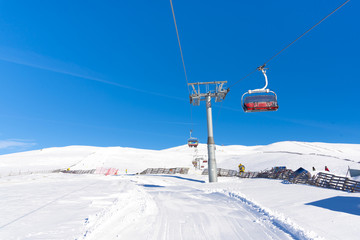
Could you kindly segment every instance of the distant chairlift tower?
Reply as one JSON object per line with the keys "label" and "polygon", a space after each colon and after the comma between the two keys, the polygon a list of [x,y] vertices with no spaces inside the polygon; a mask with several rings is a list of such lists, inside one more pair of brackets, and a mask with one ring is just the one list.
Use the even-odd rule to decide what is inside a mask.
{"label": "distant chairlift tower", "polygon": [[211,103],[211,98],[215,98],[215,102],[220,102],[224,100],[229,90],[230,89],[223,89],[223,85],[227,83],[227,81],[215,81],[213,82],[208,82],[188,83],[188,85],[192,87],[192,92],[190,95],[190,104],[193,104],[195,106],[199,106],[201,101],[206,101],[207,119],[208,139],[207,143],[208,147],[208,164],[209,182],[217,182],[217,168],[215,154],[215,144],[213,134],[212,112]]}

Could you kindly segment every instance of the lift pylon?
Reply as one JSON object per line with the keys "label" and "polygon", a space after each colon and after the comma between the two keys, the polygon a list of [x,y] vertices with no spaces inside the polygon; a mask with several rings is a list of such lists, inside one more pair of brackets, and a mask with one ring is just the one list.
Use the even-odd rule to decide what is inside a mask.
{"label": "lift pylon", "polygon": [[192,87],[192,92],[189,97],[190,97],[190,104],[193,104],[195,106],[199,106],[201,101],[206,101],[207,119],[208,139],[207,143],[208,149],[208,164],[209,182],[217,182],[217,168],[215,154],[215,145],[213,133],[212,113],[211,98],[215,98],[215,102],[220,102],[224,100],[229,90],[222,87],[228,82],[226,81],[215,81],[213,82],[208,82],[188,83],[188,85]]}

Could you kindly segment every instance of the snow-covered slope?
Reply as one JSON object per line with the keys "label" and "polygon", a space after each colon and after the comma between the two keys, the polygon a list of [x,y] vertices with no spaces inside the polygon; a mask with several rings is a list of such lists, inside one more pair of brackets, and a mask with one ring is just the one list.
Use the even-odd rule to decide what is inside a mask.
{"label": "snow-covered slope", "polygon": [[[82,239],[86,240],[99,239],[228,239],[358,239],[358,227],[360,223],[360,193],[351,193],[299,184],[289,184],[280,180],[262,179],[219,178],[219,182],[209,184],[207,177],[192,170],[189,175],[140,175],[124,174],[126,169],[131,173],[136,173],[151,167],[192,167],[193,150],[185,145],[159,151],[117,147],[101,147],[73,146],[58,148],[52,148],[0,156],[0,239]],[[277,166],[286,166],[294,170],[301,166],[313,173],[312,167],[322,171],[326,165],[336,175],[345,175],[348,167],[360,169],[360,145],[294,142],[281,142],[263,146],[216,146],[216,155],[218,167],[236,170],[239,163],[245,164],[247,171],[258,171]],[[62,173],[26,175],[15,174],[18,172],[62,169],[70,168],[74,169],[91,169],[99,167],[119,168],[121,175],[115,176],[62,174]],[[205,143],[198,146],[198,154],[207,155],[207,149]]]}

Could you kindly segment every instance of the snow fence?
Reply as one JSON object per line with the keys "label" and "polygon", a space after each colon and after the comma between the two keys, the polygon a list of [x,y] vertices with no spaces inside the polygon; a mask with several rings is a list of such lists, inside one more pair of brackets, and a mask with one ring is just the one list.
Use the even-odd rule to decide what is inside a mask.
{"label": "snow fence", "polygon": [[63,173],[76,174],[94,174],[96,170],[97,169],[91,169],[89,170],[65,170],[59,171]]}
{"label": "snow fence", "polygon": [[346,177],[342,177],[331,174],[325,173],[318,173],[316,176],[310,183],[312,185],[320,187],[333,189],[345,191],[350,192],[360,192],[360,182],[352,180]]}
{"label": "snow fence", "polygon": [[[298,183],[312,185],[314,186],[339,190],[350,192],[360,192],[360,182],[352,180],[348,178],[326,173],[321,172],[316,175],[312,176],[308,171],[303,168],[300,168],[294,171],[285,167],[275,167],[270,170],[266,170],[261,172],[240,172],[240,173],[235,170],[217,168],[217,175],[220,177],[229,177],[252,178],[259,178],[278,179],[290,182],[296,184]],[[202,175],[208,175],[208,169],[205,169],[202,173]]]}
{"label": "snow fence", "polygon": [[189,168],[149,168],[139,173],[142,174],[178,174],[188,174]]}
{"label": "snow fence", "polygon": [[[240,176],[238,175],[242,173],[239,173],[235,170],[225,169],[221,168],[217,168],[217,176],[226,177],[231,177]],[[202,173],[202,175],[208,175],[208,169],[204,169]]]}
{"label": "snow fence", "polygon": [[57,169],[55,170],[36,170],[20,171],[22,170],[16,171],[12,171],[4,175],[5,176],[16,176],[23,175],[40,174],[54,173],[58,173],[62,170],[61,169]]}

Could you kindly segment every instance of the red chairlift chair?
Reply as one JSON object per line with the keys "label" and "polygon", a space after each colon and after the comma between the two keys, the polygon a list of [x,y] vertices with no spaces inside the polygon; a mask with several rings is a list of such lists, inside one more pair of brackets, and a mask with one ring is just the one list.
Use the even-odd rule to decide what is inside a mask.
{"label": "red chairlift chair", "polygon": [[195,147],[195,149],[198,145],[198,139],[196,138],[191,138],[189,139],[188,140],[188,146],[191,147]]}
{"label": "red chairlift chair", "polygon": [[191,136],[192,132],[192,130],[190,130],[190,138],[188,140],[188,146],[191,147],[195,147],[195,148],[197,147],[199,142],[198,139]]}
{"label": "red chairlift chair", "polygon": [[266,70],[263,65],[257,69],[261,70],[265,78],[265,86],[261,89],[250,90],[242,95],[241,103],[244,111],[247,112],[259,112],[276,111],[278,110],[278,106],[277,97],[276,93],[266,88],[268,84],[268,82],[266,74]]}

